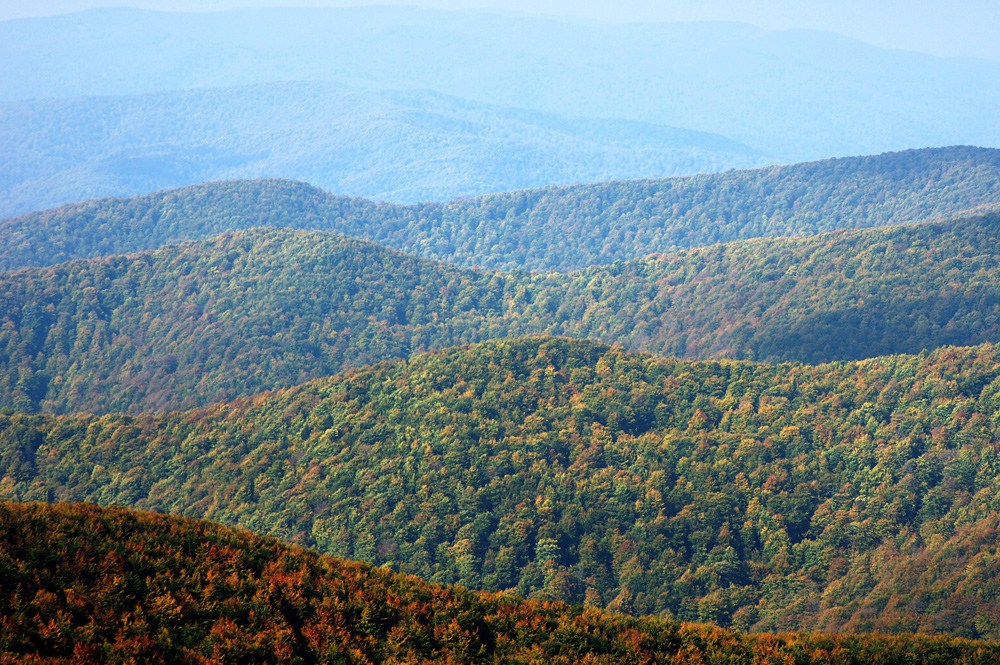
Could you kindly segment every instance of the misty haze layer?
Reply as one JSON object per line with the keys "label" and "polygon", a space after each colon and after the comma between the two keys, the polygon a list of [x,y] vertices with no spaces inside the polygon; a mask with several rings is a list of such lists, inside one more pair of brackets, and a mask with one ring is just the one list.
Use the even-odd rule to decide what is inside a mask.
{"label": "misty haze layer", "polygon": [[720,136],[631,121],[581,119],[479,104],[428,92],[367,92],[325,82],[291,82],[220,89],[184,91],[120,97],[53,99],[0,103],[0,217],[95,197],[133,195],[207,181],[237,178],[280,177],[303,180],[341,194],[400,202],[442,200],[506,190],[614,179],[669,176],[759,166],[769,163],[759,152]]}
{"label": "misty haze layer", "polygon": [[136,10],[96,10],[67,16],[0,23],[0,59],[8,65],[0,84],[0,99],[128,94],[186,88],[231,86],[278,80],[328,80],[371,89],[427,89],[480,102],[585,117],[618,118],[676,126],[724,135],[786,162],[946,144],[1000,145],[1000,130],[995,113],[1000,97],[1000,63],[967,59],[945,59],[877,48],[828,33],[809,31],[768,32],[736,23],[638,24],[575,24],[552,20],[389,7],[345,9],[271,9],[202,14],[168,14]]}

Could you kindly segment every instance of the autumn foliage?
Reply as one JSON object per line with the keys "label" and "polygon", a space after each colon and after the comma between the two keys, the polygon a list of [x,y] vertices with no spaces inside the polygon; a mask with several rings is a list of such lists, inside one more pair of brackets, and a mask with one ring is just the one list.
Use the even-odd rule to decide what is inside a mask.
{"label": "autumn foliage", "polygon": [[83,501],[208,518],[351,559],[365,560],[435,582],[584,604],[623,613],[705,621],[759,631],[929,632],[984,638],[1000,638],[999,509],[1000,347],[989,345],[818,366],[654,359],[586,341],[531,337],[451,349],[202,410],[155,416],[71,416],[0,415],[0,498],[19,501]]}
{"label": "autumn foliage", "polygon": [[581,607],[443,587],[360,563],[349,563],[206,522],[85,505],[0,504],[0,663],[589,663],[726,663],[864,665],[879,664],[996,663],[1000,647],[986,643],[922,636],[747,635],[711,627],[608,615]]}

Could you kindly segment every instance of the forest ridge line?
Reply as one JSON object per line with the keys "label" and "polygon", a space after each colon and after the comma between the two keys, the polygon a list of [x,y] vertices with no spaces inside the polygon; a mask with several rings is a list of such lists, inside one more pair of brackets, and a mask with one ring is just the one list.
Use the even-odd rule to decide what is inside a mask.
{"label": "forest ridge line", "polygon": [[1000,206],[1000,150],[953,146],[680,178],[610,182],[510,192],[453,201],[406,206],[333,195],[303,183],[279,180],[236,181],[203,184],[129,199],[101,199],[0,220],[0,269],[41,266],[75,259],[147,250],[182,241],[208,238],[224,232],[264,226],[331,231],[457,265],[513,270],[566,271],[643,257],[649,254],[756,237],[806,235],[846,228],[871,227],[951,218]]}

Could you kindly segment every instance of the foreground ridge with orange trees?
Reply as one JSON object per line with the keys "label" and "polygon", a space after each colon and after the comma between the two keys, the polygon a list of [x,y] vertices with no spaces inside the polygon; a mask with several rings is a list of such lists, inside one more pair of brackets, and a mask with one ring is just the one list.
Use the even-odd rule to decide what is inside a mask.
{"label": "foreground ridge with orange trees", "polygon": [[615,616],[557,602],[525,601],[499,594],[477,594],[458,587],[443,587],[364,564],[345,562],[208,522],[81,504],[4,504],[0,504],[0,663],[361,663],[730,663],[856,665],[986,665],[1000,660],[1000,645],[949,638],[912,635],[749,635],[708,626]]}
{"label": "foreground ridge with orange trees", "polygon": [[918,352],[926,348],[1000,341],[1000,214],[941,223],[850,231],[799,239],[766,239],[719,245],[565,274],[528,275],[457,268],[323,232],[257,229],[148,253],[79,261],[0,275],[0,405],[28,412],[137,412],[191,408],[297,384],[346,369],[432,349],[499,338],[541,334],[591,338],[657,354],[693,358],[725,357],[816,362]]}
{"label": "foreground ridge with orange trees", "polygon": [[435,582],[690,621],[708,621],[761,632],[934,632],[973,638],[1000,639],[1000,345],[941,349],[931,353],[816,366],[651,359],[592,342],[557,338],[529,338],[448,349],[202,410],[155,416],[46,416],[0,413],[0,499],[22,501],[83,501],[208,518],[345,558],[364,560]]}

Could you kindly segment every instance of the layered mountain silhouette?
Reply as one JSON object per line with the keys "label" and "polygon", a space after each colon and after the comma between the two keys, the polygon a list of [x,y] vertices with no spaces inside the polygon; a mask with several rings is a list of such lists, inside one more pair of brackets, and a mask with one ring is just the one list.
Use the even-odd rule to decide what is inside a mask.
{"label": "layered mountain silhouette", "polygon": [[275,9],[189,14],[112,9],[0,23],[0,523],[0,663],[263,662],[993,664],[1000,658],[1000,204],[1000,63],[889,51],[817,31],[766,31],[736,23],[614,24],[395,7]]}
{"label": "layered mountain silhouette", "polygon": [[1000,147],[993,111],[1000,101],[1000,64],[983,60],[942,58],[877,48],[832,34],[813,31],[766,31],[739,23],[583,24],[546,18],[394,7],[333,9],[282,8],[183,14],[116,8],[0,23],[0,59],[6,66],[0,80],[0,125],[6,147],[0,216],[97,196],[142,194],[152,190],[233,177],[276,176],[303,179],[341,193],[409,202],[537,186],[628,177],[652,177],[955,144]]}
{"label": "layered mountain silhouette", "polygon": [[774,162],[754,149],[717,135],[634,121],[580,118],[480,104],[429,92],[372,92],[318,80],[166,92],[120,97],[91,97],[0,102],[0,217],[100,196],[126,196],[208,181],[236,178],[279,177],[304,180],[337,193],[408,203],[551,185],[642,177],[683,175],[765,165]]}
{"label": "layered mountain silhouette", "polygon": [[333,231],[427,257],[470,267],[564,271],[647,256],[651,253],[764,236],[806,235],[839,229],[891,225],[960,216],[971,211],[995,209],[1000,203],[1000,150],[954,147],[833,160],[685,178],[610,182],[564,187],[551,187],[436,203],[402,206],[333,195],[303,183],[274,180],[211,183],[124,200],[95,200],[0,221],[0,269],[47,265],[71,259],[145,250],[184,240],[208,238],[223,232],[266,226]]}

